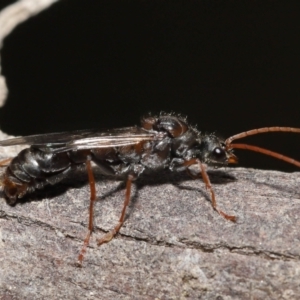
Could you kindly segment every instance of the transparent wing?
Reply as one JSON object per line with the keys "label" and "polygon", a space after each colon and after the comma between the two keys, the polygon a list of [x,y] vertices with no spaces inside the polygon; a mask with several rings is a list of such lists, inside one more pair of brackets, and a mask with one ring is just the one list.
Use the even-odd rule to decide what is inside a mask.
{"label": "transparent wing", "polygon": [[82,138],[89,135],[95,133],[96,135],[96,131],[92,130],[78,130],[76,131],[62,132],[58,133],[42,134],[33,135],[22,137],[18,137],[0,141],[0,146],[26,145],[49,145],[47,144],[56,145],[63,145],[70,141]]}
{"label": "transparent wing", "polygon": [[132,145],[143,141],[152,140],[155,138],[155,134],[138,127],[125,127],[111,130],[81,130],[57,133],[44,134],[13,138],[8,140],[0,141],[0,146],[27,145],[35,146],[39,148],[48,149],[55,152],[55,148],[57,152],[70,150],[89,149]]}

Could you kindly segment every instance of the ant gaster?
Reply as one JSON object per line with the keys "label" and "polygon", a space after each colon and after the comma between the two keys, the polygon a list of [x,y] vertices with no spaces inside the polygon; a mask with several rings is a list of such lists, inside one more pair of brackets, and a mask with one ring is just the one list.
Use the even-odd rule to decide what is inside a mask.
{"label": "ant gaster", "polygon": [[[1,181],[5,195],[9,204],[14,204],[27,193],[31,193],[48,185],[53,185],[64,179],[79,165],[86,165],[90,188],[90,200],[88,232],[78,258],[79,265],[81,265],[93,230],[93,214],[96,197],[95,182],[91,162],[95,163],[103,175],[122,175],[126,177],[126,188],[125,199],[119,220],[115,227],[98,240],[98,245],[108,242],[118,233],[124,221],[126,209],[130,202],[132,181],[146,171],[158,171],[165,168],[175,171],[186,170],[194,178],[201,176],[210,194],[213,209],[226,219],[235,222],[237,217],[226,214],[217,207],[215,195],[206,170],[206,165],[220,167],[237,162],[237,158],[233,153],[233,148],[246,149],[269,155],[300,167],[300,163],[290,158],[263,148],[245,144],[232,144],[232,141],[251,135],[273,131],[292,132],[300,133],[300,129],[287,127],[270,127],[252,130],[235,135],[224,141],[214,134],[202,134],[194,127],[188,124],[185,118],[172,114],[161,114],[157,116],[149,116],[141,118],[141,127],[135,126],[104,131],[94,130],[87,130],[20,137],[1,141],[0,146],[7,146],[27,144],[31,146],[23,150],[14,158],[3,161],[0,165],[7,166]],[[200,173],[196,175],[188,168],[193,165],[197,165]]]}

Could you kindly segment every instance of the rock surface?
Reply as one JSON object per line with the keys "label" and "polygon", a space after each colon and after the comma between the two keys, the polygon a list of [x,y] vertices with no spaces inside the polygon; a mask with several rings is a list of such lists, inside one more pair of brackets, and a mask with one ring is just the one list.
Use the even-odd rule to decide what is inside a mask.
{"label": "rock surface", "polygon": [[131,204],[127,212],[127,218],[119,235],[109,243],[98,247],[97,240],[117,223],[124,199],[124,183],[98,176],[97,187],[99,199],[95,208],[95,230],[85,257],[82,268],[76,267],[77,258],[87,231],[89,196],[89,186],[82,178],[47,189],[38,195],[30,195],[26,200],[11,208],[2,198],[0,204],[0,299],[171,299],[298,299],[300,292],[299,276],[300,272],[300,230],[300,194],[299,190],[300,174],[237,168],[224,170],[213,170],[209,172],[219,207],[227,213],[236,215],[238,219],[235,224],[223,219],[212,209],[209,197],[201,180],[192,180],[185,173],[179,174],[164,172],[151,176],[145,176],[137,181],[133,190]]}

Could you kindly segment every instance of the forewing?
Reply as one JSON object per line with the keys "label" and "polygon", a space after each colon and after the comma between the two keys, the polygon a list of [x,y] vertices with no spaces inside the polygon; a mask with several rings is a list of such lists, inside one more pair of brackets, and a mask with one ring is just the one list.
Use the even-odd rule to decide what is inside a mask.
{"label": "forewing", "polygon": [[64,145],[69,142],[73,140],[83,138],[88,135],[90,135],[97,132],[94,130],[78,130],[76,131],[62,132],[58,133],[40,134],[13,138],[1,141],[0,142],[0,146],[4,146],[25,145],[39,145],[47,146],[54,145],[52,146],[59,145]]}
{"label": "forewing", "polygon": [[67,132],[36,135],[23,137],[19,137],[2,141],[0,141],[0,146],[27,145],[27,144],[53,152],[59,152],[73,150],[113,147],[132,145],[142,141],[150,140],[154,140],[154,134],[138,127],[126,127],[110,130],[83,130]]}
{"label": "forewing", "polygon": [[113,147],[126,146],[136,144],[140,142],[149,140],[153,140],[155,137],[154,133],[149,132],[143,129],[136,127],[130,127],[128,128],[124,128],[109,130],[103,133],[103,132],[98,135],[89,136],[79,139],[74,140],[66,144],[66,148],[71,149],[77,150],[99,148],[104,148]]}

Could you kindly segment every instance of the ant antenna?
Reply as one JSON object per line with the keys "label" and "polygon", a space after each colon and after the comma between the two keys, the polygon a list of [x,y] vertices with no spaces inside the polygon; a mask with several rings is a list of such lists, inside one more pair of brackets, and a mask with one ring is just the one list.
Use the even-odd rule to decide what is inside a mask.
{"label": "ant antenna", "polygon": [[255,129],[243,132],[232,136],[228,138],[225,142],[226,147],[228,150],[231,149],[243,149],[257,152],[277,158],[277,159],[285,161],[298,167],[300,167],[300,162],[294,159],[276,152],[271,151],[267,149],[259,147],[253,145],[243,144],[232,144],[232,141],[238,139],[246,137],[252,135],[261,134],[259,133],[278,132],[283,132],[300,133],[300,128],[284,127],[265,127],[263,128]]}

